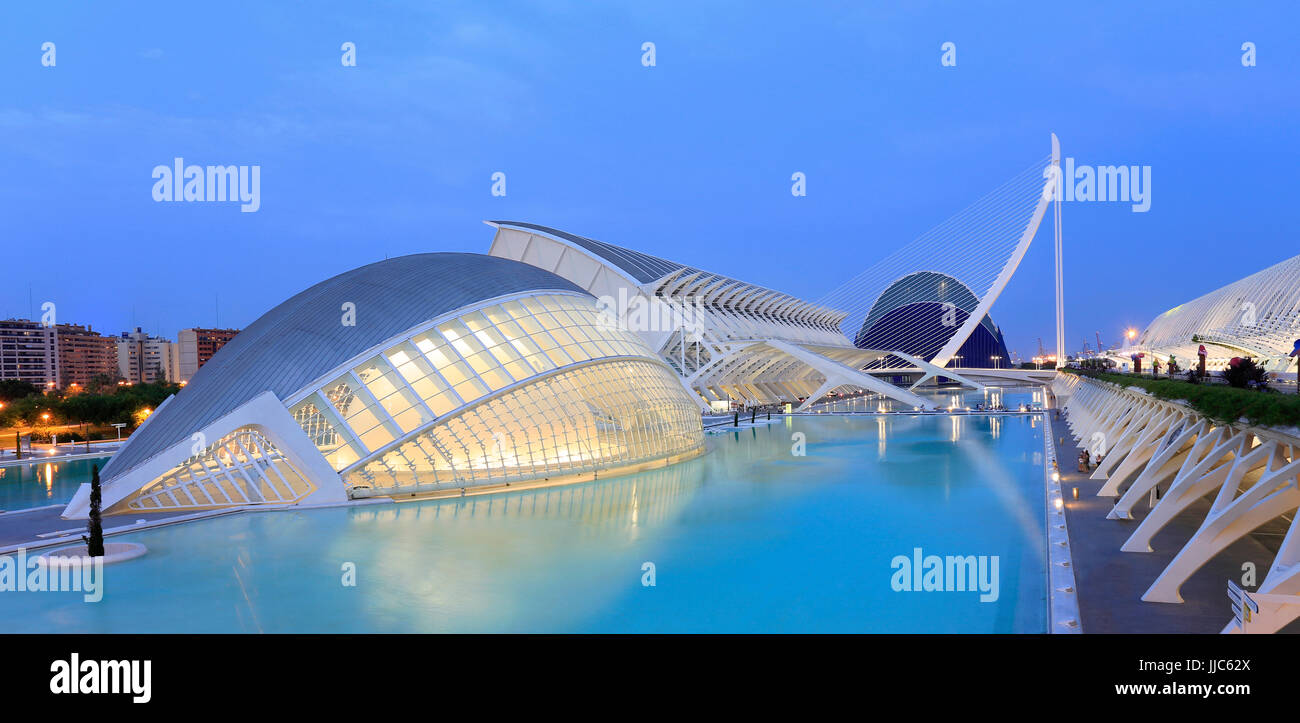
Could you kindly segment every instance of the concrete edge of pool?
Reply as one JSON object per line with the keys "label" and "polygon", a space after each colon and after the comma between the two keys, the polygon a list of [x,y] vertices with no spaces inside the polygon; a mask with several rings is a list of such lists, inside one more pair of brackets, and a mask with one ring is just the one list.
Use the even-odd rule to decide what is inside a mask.
{"label": "concrete edge of pool", "polygon": [[1060,483],[1061,478],[1049,416],[1051,412],[1043,412],[1041,418],[1043,423],[1045,500],[1047,583],[1049,634],[1075,634],[1083,632],[1081,621],[1069,534],[1064,508],[1064,499]]}

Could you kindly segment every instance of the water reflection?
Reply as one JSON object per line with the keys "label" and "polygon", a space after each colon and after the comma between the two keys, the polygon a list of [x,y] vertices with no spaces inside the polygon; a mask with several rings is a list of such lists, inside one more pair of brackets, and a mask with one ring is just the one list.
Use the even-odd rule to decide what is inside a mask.
{"label": "water reflection", "polygon": [[579,521],[594,530],[655,525],[669,521],[690,499],[693,493],[704,483],[703,467],[697,459],[621,478],[504,493],[353,508],[352,518],[359,522],[389,523],[408,520],[424,521],[507,518]]}

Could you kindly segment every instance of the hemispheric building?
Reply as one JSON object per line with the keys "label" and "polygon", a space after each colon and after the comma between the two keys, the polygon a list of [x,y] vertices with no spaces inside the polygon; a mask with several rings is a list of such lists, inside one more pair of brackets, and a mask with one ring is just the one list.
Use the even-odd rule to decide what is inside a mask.
{"label": "hemispheric building", "polygon": [[[139,427],[103,470],[103,509],[110,514],[263,506],[334,504],[367,497],[459,494],[471,489],[575,481],[671,464],[704,452],[701,413],[742,405],[789,404],[804,408],[836,389],[872,391],[921,410],[936,404],[911,390],[928,379],[945,378],[979,390],[983,385],[926,360],[935,350],[884,330],[929,304],[948,302],[964,315],[982,303],[958,279],[933,274],[905,276],[883,294],[855,340],[845,335],[846,313],[750,283],[540,225],[489,221],[496,232],[488,254],[425,253],[376,262],[320,282],[273,308],[238,334]],[[897,387],[869,373],[889,359],[914,371],[912,388]],[[968,334],[1003,351],[1000,333],[987,317]],[[85,485],[64,510],[65,517],[86,517],[90,505]],[[951,338],[957,328],[944,324],[940,344],[972,344]]]}
{"label": "hemispheric building", "polygon": [[[897,349],[929,361],[933,360],[979,306],[979,297],[963,283],[951,275],[930,271],[917,271],[896,280],[873,303],[854,341],[856,346],[871,349]],[[1002,333],[986,313],[973,331],[959,348],[954,358],[960,362],[957,366],[977,367],[997,367],[1010,358]]]}

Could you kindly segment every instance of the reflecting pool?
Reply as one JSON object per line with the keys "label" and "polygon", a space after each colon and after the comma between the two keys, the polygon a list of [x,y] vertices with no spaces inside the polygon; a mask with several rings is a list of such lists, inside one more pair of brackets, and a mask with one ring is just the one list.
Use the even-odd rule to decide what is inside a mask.
{"label": "reflecting pool", "polygon": [[37,459],[30,463],[0,467],[0,511],[8,511],[38,507],[55,504],[67,504],[81,484],[90,482],[92,465],[104,466],[108,458],[89,460],[76,460],[60,462],[44,462]]}
{"label": "reflecting pool", "polygon": [[[1046,628],[1042,422],[1037,415],[825,415],[789,417],[767,426],[711,436],[709,453],[695,460],[641,474],[568,486],[454,499],[327,509],[237,514],[115,537],[148,545],[147,556],[106,568],[103,601],[87,604],[80,593],[0,592],[0,632],[619,632],[1043,632]],[[927,555],[998,558],[997,599],[982,603],[979,591],[895,591],[895,557],[911,557],[918,547]]]}

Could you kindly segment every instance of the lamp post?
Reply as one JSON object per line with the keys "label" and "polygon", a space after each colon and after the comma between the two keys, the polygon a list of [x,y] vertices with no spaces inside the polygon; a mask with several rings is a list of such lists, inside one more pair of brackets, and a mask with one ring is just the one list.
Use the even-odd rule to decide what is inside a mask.
{"label": "lamp post", "polygon": [[1000,363],[1001,355],[993,355],[989,357],[994,361],[994,368],[996,369],[1000,368]]}
{"label": "lamp post", "polygon": [[1294,346],[1288,357],[1296,359],[1297,365],[1297,393],[1300,394],[1300,339],[1295,339]]}

